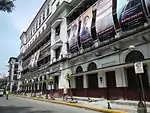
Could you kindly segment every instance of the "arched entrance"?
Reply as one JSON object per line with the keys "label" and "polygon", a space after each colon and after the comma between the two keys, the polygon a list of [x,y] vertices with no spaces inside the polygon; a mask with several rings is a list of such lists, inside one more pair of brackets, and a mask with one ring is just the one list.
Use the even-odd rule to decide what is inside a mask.
{"label": "arched entrance", "polygon": [[[83,89],[83,75],[79,75],[81,76],[75,76],[75,85],[76,89]],[[76,70],[76,74],[82,73],[83,71],[83,70],[81,66],[78,66]]]}
{"label": "arched entrance", "polygon": [[[78,96],[83,96],[84,95],[83,82],[83,75],[81,74],[82,75],[74,76],[75,89],[73,89],[73,95]],[[82,73],[83,71],[83,70],[82,66],[78,66],[76,69],[75,73],[78,74]]]}
{"label": "arched entrance", "polygon": [[[97,97],[98,95],[97,91],[98,87],[98,74],[96,71],[95,73],[87,74],[87,84],[88,90],[87,95],[90,97]],[[89,72],[97,69],[97,65],[93,62],[91,62],[88,66],[87,70],[89,71]]]}
{"label": "arched entrance", "polygon": [[[128,99],[135,100],[139,100],[140,98],[140,96],[138,91],[140,91],[137,89],[141,88],[139,84],[140,83],[139,76],[135,74],[135,70],[133,66],[131,67],[129,67],[124,70],[126,70],[127,82],[127,95]],[[132,63],[144,60],[144,56],[140,51],[134,50],[136,51],[131,51],[126,57],[125,62],[128,63]],[[141,74],[144,90],[146,91],[149,86],[148,80],[147,69],[146,70],[146,65],[144,65],[144,72],[145,73]]]}

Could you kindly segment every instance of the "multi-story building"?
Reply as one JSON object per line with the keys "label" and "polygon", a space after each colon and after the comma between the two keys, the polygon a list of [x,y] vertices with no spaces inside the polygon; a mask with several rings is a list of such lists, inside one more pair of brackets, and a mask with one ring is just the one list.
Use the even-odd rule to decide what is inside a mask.
{"label": "multi-story building", "polygon": [[5,89],[7,85],[7,78],[4,76],[0,76],[0,89]]}
{"label": "multi-story building", "polygon": [[133,1],[128,3],[121,3],[120,0],[72,0],[68,1],[62,0],[46,0],[26,32],[23,32],[20,39],[22,43],[21,48],[22,73],[23,89],[30,91],[36,90],[39,91],[48,89],[48,84],[46,80],[51,76],[54,77],[55,82],[53,88],[57,94],[61,89],[69,87],[66,81],[66,76],[69,70],[73,78],[71,83],[73,95],[85,97],[95,97],[111,99],[118,99],[122,98],[127,99],[139,99],[138,94],[138,88],[141,89],[139,76],[135,74],[134,67],[134,63],[140,61],[143,63],[144,72],[141,77],[142,83],[146,96],[146,100],[150,100],[150,65],[149,61],[150,55],[149,49],[150,43],[149,15],[148,2],[145,1],[133,3]]}
{"label": "multi-story building", "polygon": [[10,57],[9,62],[8,60],[9,66],[9,72],[8,70],[9,74],[9,77],[8,75],[9,80],[7,80],[8,84],[9,84],[8,87],[9,87],[11,92],[16,91],[17,91],[18,84],[18,80],[17,75],[18,77],[18,58],[14,57]]}

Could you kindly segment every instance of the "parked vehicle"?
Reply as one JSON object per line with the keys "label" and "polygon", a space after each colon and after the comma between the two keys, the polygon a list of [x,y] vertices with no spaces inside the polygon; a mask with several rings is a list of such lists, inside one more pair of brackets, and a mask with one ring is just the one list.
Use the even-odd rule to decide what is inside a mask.
{"label": "parked vehicle", "polygon": [[3,96],[4,94],[4,89],[0,89],[0,96]]}

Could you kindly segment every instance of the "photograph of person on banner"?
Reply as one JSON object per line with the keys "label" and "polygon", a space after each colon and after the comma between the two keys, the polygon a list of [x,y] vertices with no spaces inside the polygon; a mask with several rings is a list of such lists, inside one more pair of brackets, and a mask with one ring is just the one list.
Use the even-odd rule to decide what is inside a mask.
{"label": "photograph of person on banner", "polygon": [[141,1],[142,0],[117,0],[117,15],[118,19],[123,31],[125,31],[136,28],[138,26],[139,26],[145,22],[143,21],[146,21],[143,8]]}
{"label": "photograph of person on banner", "polygon": [[92,8],[89,9],[89,10],[82,15],[81,29],[80,32],[80,39],[82,46],[91,44],[92,39],[91,34],[91,30],[92,16]]}
{"label": "photograph of person on banner", "polygon": [[71,28],[69,40],[69,48],[70,52],[76,51],[78,47],[78,20],[75,20],[72,25]]}

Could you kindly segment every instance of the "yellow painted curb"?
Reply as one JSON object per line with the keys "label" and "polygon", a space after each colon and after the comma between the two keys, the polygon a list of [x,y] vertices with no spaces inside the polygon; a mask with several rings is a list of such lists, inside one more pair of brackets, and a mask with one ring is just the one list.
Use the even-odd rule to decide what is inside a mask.
{"label": "yellow painted curb", "polygon": [[26,98],[34,100],[40,100],[41,101],[53,103],[66,105],[75,107],[88,109],[92,110],[97,111],[108,113],[128,113],[126,112],[116,110],[112,110],[103,108],[96,108],[84,105],[72,103],[59,101],[55,100],[46,100],[41,98],[37,98],[24,96],[19,96],[17,95],[16,97]]}

